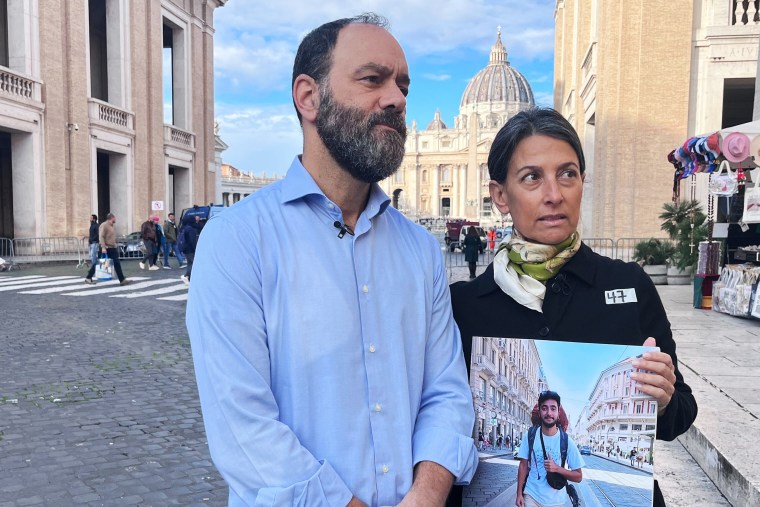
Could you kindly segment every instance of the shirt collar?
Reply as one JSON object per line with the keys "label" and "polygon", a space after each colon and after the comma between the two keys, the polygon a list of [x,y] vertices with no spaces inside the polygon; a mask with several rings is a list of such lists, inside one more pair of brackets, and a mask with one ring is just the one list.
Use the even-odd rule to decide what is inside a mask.
{"label": "shirt collar", "polygon": [[[596,265],[591,258],[593,254],[592,250],[583,242],[581,247],[571,259],[561,268],[560,272],[573,275],[589,286],[593,285],[596,272]],[[486,295],[496,290],[500,291],[501,289],[494,280],[493,263],[491,263],[483,274],[473,281],[476,285],[477,296],[482,296]]]}
{"label": "shirt collar", "polygon": [[[331,202],[324,194],[302,163],[299,156],[296,156],[290,166],[282,183],[282,196],[281,201],[284,204],[310,196],[321,196],[325,202]],[[376,216],[384,213],[390,203],[390,199],[377,183],[373,183],[370,187],[370,195],[364,212],[370,220]]]}

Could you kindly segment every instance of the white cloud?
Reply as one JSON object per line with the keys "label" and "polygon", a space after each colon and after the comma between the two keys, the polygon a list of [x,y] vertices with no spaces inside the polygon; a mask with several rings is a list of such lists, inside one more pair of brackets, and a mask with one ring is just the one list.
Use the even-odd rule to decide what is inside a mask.
{"label": "white cloud", "polygon": [[302,151],[302,133],[292,105],[283,105],[248,107],[243,108],[233,105],[216,103],[216,119],[220,128],[220,137],[231,147],[223,153],[224,161],[243,171],[259,174],[263,172],[284,174],[295,155]]}
{"label": "white cloud", "polygon": [[437,74],[427,73],[422,75],[422,77],[429,80],[436,81],[445,81],[450,80],[452,76],[449,74]]}
{"label": "white cloud", "polygon": [[362,12],[373,11],[388,17],[393,32],[410,58],[438,55],[446,56],[449,52],[473,47],[487,53],[495,39],[497,25],[501,24],[503,40],[510,54],[519,54],[522,59],[547,58],[553,53],[554,37],[553,32],[555,0],[539,0],[527,3],[521,0],[440,0],[433,9],[429,0],[408,0],[392,7],[384,0],[334,0],[326,2],[308,2],[301,0],[284,0],[277,2],[256,2],[248,0],[232,0],[215,13],[215,67],[219,84],[223,86],[225,81],[239,79],[242,86],[251,86],[259,89],[276,90],[289,85],[293,59],[300,39],[310,30],[324,22],[342,17],[349,17]]}
{"label": "white cloud", "polygon": [[287,42],[281,41],[265,42],[262,38],[244,35],[237,41],[215,43],[214,55],[215,72],[217,83],[228,82],[234,87],[244,86],[259,89],[280,89],[289,87],[291,70],[294,54]]}
{"label": "white cloud", "polygon": [[534,100],[537,106],[553,107],[554,97],[552,92],[534,91]]}

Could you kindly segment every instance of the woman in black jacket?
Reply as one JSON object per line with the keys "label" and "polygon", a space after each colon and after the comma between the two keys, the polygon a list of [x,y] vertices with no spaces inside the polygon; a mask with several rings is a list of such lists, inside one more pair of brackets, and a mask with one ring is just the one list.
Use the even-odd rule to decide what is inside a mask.
{"label": "woman in black jacket", "polygon": [[470,279],[475,279],[476,266],[481,248],[482,248],[482,242],[475,226],[469,226],[463,242],[463,249],[465,261],[468,263],[469,273]]}
{"label": "woman in black jacket", "polygon": [[[508,243],[502,245],[486,271],[473,281],[454,283],[451,288],[454,316],[462,333],[463,349],[469,366],[473,336],[523,338],[632,345],[655,345],[661,348],[640,366],[651,373],[641,373],[636,379],[642,390],[658,400],[657,439],[671,440],[688,429],[697,415],[696,401],[678,369],[675,344],[666,314],[654,285],[638,265],[602,257],[583,244],[578,230],[585,165],[580,141],[572,126],[553,109],[533,109],[519,113],[507,122],[494,139],[488,158],[491,200],[501,213],[513,215],[514,232]],[[660,489],[655,482],[654,506],[665,506]],[[455,497],[450,505],[458,504]]]}

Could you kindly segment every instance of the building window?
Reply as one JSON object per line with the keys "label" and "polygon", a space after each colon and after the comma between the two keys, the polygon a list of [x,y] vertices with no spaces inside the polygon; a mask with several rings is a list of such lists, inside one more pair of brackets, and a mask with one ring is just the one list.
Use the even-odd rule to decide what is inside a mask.
{"label": "building window", "polygon": [[422,173],[422,182],[424,183],[428,183],[428,172],[427,170],[423,170]]}
{"label": "building window", "polygon": [[654,431],[655,429],[655,425],[646,425],[645,428],[646,431]]}
{"label": "building window", "polygon": [[449,148],[451,145],[451,141],[447,139],[443,139],[441,144],[443,148]]}
{"label": "building window", "polygon": [[188,70],[189,66],[189,45],[186,40],[187,36],[186,23],[179,19],[169,19],[174,17],[164,11],[163,26],[163,75],[164,105],[164,122],[191,131],[189,104]]}
{"label": "building window", "polygon": [[483,198],[482,207],[482,214],[485,216],[490,216],[492,212],[492,202],[491,197],[485,197]]}
{"label": "building window", "polygon": [[649,403],[648,412],[650,414],[655,414],[656,412],[656,404],[651,402]]}
{"label": "building window", "polygon": [[427,149],[429,144],[428,141],[422,141],[422,147],[423,149]]}
{"label": "building window", "polygon": [[395,183],[402,184],[404,181],[404,173],[403,169],[400,169],[395,172],[393,176],[393,180]]}
{"label": "building window", "polygon": [[486,382],[485,380],[481,378],[480,381],[480,395],[481,399],[485,400],[486,398]]}
{"label": "building window", "polygon": [[90,56],[90,75],[91,97],[108,102],[108,63],[106,2],[101,0],[89,0],[88,4],[89,8],[89,34]]}
{"label": "building window", "polygon": [[632,425],[632,429],[635,433],[635,431],[641,431],[642,429],[642,425],[640,424],[634,424]]}
{"label": "building window", "polygon": [[628,429],[628,424],[620,424],[620,431],[627,431]]}
{"label": "building window", "polygon": [[450,183],[451,181],[451,170],[449,166],[443,166],[441,169],[441,179],[440,177],[441,182],[446,183]]}
{"label": "building window", "polygon": [[627,405],[623,405],[623,414],[627,414],[628,412],[628,405],[626,404]]}
{"label": "building window", "polygon": [[643,404],[641,403],[636,403],[635,408],[635,414],[642,414],[643,412]]}

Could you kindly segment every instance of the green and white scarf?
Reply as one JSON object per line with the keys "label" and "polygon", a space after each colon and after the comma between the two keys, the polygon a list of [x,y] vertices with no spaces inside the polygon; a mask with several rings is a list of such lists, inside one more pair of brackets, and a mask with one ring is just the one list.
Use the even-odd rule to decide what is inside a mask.
{"label": "green and white scarf", "polygon": [[527,242],[515,228],[509,241],[501,244],[493,260],[494,268],[494,279],[501,289],[519,303],[528,308],[541,312],[546,289],[545,282],[556,275],[561,267],[578,251],[581,245],[581,234],[577,231],[559,245],[547,245]]}

